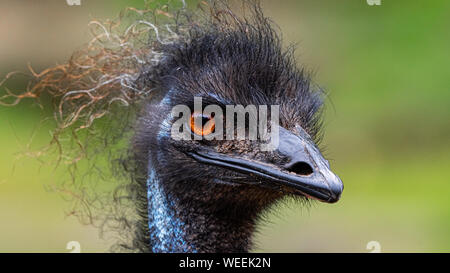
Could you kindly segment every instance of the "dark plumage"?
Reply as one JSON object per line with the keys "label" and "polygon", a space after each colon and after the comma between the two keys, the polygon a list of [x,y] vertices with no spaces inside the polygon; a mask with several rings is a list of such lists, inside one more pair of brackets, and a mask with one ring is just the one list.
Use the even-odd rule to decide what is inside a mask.
{"label": "dark plumage", "polygon": [[251,236],[255,228],[255,223],[262,211],[285,195],[305,196],[287,187],[266,183],[263,179],[217,166],[201,163],[188,153],[206,148],[222,154],[257,162],[268,162],[278,169],[294,159],[290,156],[279,152],[262,152],[256,142],[246,141],[176,141],[170,138],[170,125],[175,118],[168,118],[172,107],[179,104],[193,106],[193,97],[203,97],[204,104],[231,105],[280,105],[280,125],[290,134],[307,137],[313,147],[312,139],[318,142],[320,124],[321,92],[313,87],[307,74],[297,68],[291,51],[283,51],[280,38],[256,5],[250,20],[234,18],[228,25],[218,22],[192,27],[186,39],[167,45],[160,45],[158,49],[164,56],[158,66],[144,69],[138,81],[140,85],[155,86],[161,96],[149,100],[136,126],[136,132],[131,149],[138,172],[136,181],[142,194],[139,198],[142,220],[133,246],[143,251],[182,252],[246,252],[252,247]]}
{"label": "dark plumage", "polygon": [[[126,236],[121,249],[146,252],[246,252],[252,248],[251,238],[257,220],[268,207],[286,196],[305,200],[314,199],[331,203],[338,200],[343,189],[342,181],[333,173],[317,147],[320,138],[322,91],[313,85],[307,73],[296,65],[292,50],[283,50],[281,40],[270,21],[263,15],[257,2],[245,1],[244,16],[238,16],[222,1],[201,2],[205,10],[196,14],[182,8],[171,14],[161,10],[131,11],[143,17],[121,30],[120,21],[126,21],[126,16],[104,28],[97,20],[93,22],[95,37],[86,47],[76,52],[68,62],[46,70],[39,74],[35,73],[27,91],[20,95],[10,92],[0,98],[1,103],[8,99],[13,106],[24,98],[38,99],[49,93],[56,106],[55,118],[58,124],[51,141],[61,154],[63,150],[60,140],[69,128],[74,146],[82,147],[80,156],[76,153],[72,165],[85,157],[92,159],[104,148],[120,163],[131,179],[118,187],[114,194],[114,202],[100,202],[96,193],[93,202],[79,202],[85,205],[92,204],[100,211],[98,218],[90,208],[86,216],[91,223],[100,218],[102,226],[117,228],[120,235],[133,231],[131,243]],[[279,107],[279,124],[268,123],[269,130],[280,133],[271,135],[280,142],[273,150],[262,149],[266,140],[250,140],[248,136],[242,140],[177,140],[171,137],[172,124],[178,119],[171,111],[175,105],[186,105],[192,110],[195,97],[201,97],[204,105],[219,105],[225,114],[226,105],[267,105],[270,111]],[[130,131],[134,134],[125,157],[111,147]],[[93,129],[94,121],[107,116],[114,129],[109,132]],[[167,25],[150,23],[147,18],[159,13],[171,22]],[[135,216],[129,209],[129,204],[137,211]],[[136,106],[140,115],[134,119]],[[85,193],[84,183],[80,188]],[[116,225],[107,225],[112,220]]]}

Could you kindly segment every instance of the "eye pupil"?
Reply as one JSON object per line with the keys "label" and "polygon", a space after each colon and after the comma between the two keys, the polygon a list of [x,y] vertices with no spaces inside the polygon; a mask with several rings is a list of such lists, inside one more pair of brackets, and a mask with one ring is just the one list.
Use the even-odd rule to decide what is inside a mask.
{"label": "eye pupil", "polygon": [[202,119],[202,127],[206,125],[206,123],[211,119],[208,117],[203,116]]}

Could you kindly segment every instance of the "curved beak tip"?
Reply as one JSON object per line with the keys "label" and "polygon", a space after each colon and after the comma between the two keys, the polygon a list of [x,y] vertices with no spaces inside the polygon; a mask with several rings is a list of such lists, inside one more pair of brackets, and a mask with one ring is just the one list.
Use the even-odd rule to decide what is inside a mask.
{"label": "curved beak tip", "polygon": [[336,175],[336,181],[330,185],[329,184],[330,194],[330,198],[326,201],[329,203],[335,203],[340,200],[341,195],[343,191],[344,186],[342,180],[338,177]]}

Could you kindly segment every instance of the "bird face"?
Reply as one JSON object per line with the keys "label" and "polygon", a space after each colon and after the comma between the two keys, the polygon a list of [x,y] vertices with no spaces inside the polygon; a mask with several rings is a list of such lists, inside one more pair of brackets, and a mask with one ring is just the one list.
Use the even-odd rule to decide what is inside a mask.
{"label": "bird face", "polygon": [[[180,183],[176,177],[208,184],[217,184],[223,187],[233,187],[248,186],[260,188],[266,191],[298,195],[325,202],[333,203],[339,200],[343,187],[342,181],[331,170],[328,162],[322,155],[312,138],[299,123],[288,120],[282,120],[278,125],[270,121],[264,121],[272,133],[268,139],[251,139],[249,126],[256,124],[261,127],[261,122],[250,122],[255,117],[248,113],[244,117],[244,126],[245,138],[238,139],[237,133],[239,128],[231,128],[233,139],[226,139],[230,124],[237,124],[237,115],[223,114],[228,110],[227,105],[231,100],[216,92],[200,93],[194,94],[186,90],[171,89],[163,100],[149,112],[164,113],[165,118],[154,131],[156,132],[158,157],[155,161],[160,162],[170,162],[169,167],[159,171],[176,183]],[[281,104],[282,117],[286,117],[286,112],[294,111],[287,104]],[[200,98],[208,104],[203,104],[200,109],[195,109],[193,100]],[[214,106],[220,110],[221,114],[211,113],[204,111],[208,106]],[[186,139],[178,138],[173,135],[174,130],[178,132],[183,132]],[[173,108],[183,106],[187,111],[177,113]],[[269,143],[275,143],[270,150],[265,148]],[[281,105],[269,105],[270,109],[275,108]],[[226,128],[221,131],[217,128]],[[233,122],[228,122],[231,117]],[[267,97],[265,101],[271,100]]]}
{"label": "bird face", "polygon": [[[220,185],[222,193],[229,189],[243,189],[239,194],[248,190],[249,194],[256,192],[292,194],[331,203],[338,201],[343,189],[342,181],[330,170],[330,166],[317,147],[320,126],[321,92],[314,87],[306,73],[297,68],[293,55],[281,49],[281,42],[265,20],[256,26],[238,28],[228,31],[206,31],[193,36],[189,42],[165,46],[166,57],[158,69],[159,76],[154,77],[165,94],[161,100],[147,107],[145,121],[148,126],[147,134],[152,136],[149,149],[153,164],[171,187],[182,185],[185,192],[189,189],[210,190],[204,195],[216,195],[215,189]],[[236,117],[227,113],[227,106],[266,106],[272,118],[274,108],[278,109],[278,119],[275,124],[272,119],[265,124],[272,131],[269,139],[250,139],[249,126],[254,115],[246,115],[243,128],[246,133],[244,138],[209,139],[210,135],[225,134],[220,128],[228,132],[227,124]],[[181,120],[188,138],[172,138],[172,127]],[[212,104],[223,112],[223,118],[206,110]],[[272,143],[275,138],[277,143],[269,150],[263,148],[267,141]],[[183,106],[186,111],[182,114],[172,111],[177,106]],[[195,98],[202,98],[201,108],[195,106]],[[264,124],[258,121],[256,131]]]}

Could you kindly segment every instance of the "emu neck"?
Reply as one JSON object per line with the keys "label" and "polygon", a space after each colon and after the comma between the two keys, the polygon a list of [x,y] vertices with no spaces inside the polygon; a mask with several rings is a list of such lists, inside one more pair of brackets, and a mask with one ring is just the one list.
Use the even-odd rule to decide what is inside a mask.
{"label": "emu neck", "polygon": [[199,198],[195,199],[187,198],[195,192],[185,192],[181,196],[165,191],[163,185],[154,171],[150,169],[148,181],[149,218],[150,252],[248,252],[251,246],[251,237],[254,230],[255,221],[258,213],[254,210],[247,208],[243,209],[227,208],[227,204],[223,202],[216,204],[209,199],[202,201],[202,197],[208,195],[204,192],[196,192]]}

